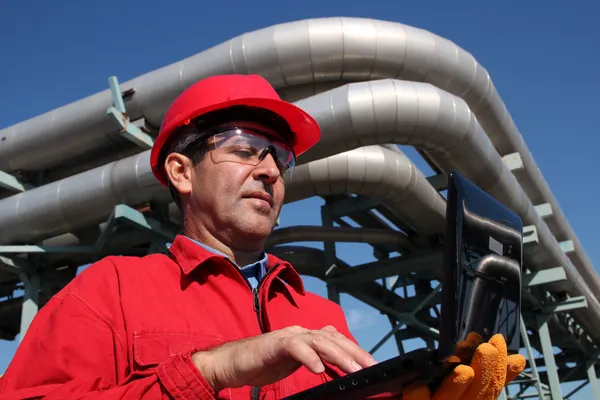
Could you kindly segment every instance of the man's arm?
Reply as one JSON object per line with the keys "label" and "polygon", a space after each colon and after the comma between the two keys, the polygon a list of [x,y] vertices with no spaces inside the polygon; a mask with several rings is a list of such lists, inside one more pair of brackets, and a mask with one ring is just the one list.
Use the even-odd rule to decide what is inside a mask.
{"label": "man's arm", "polygon": [[[67,287],[45,305],[34,319],[5,374],[0,381],[0,397],[8,399],[40,398],[49,399],[112,399],[121,398],[142,399],[147,398],[184,399],[214,399],[214,393],[193,363],[189,354],[180,354],[172,357],[154,369],[133,375],[129,370],[127,339],[118,322],[108,311],[111,307],[119,307],[118,290],[114,266],[109,260],[104,260],[89,268],[73,282],[72,288]],[[88,299],[94,296],[80,296],[83,289],[106,293],[104,299],[93,304]],[[96,287],[87,284],[95,281]]]}

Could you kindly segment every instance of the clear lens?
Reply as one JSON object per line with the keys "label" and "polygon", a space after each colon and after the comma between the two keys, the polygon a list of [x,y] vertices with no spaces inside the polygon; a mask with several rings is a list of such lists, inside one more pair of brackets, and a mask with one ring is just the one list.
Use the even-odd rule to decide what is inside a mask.
{"label": "clear lens", "polygon": [[257,131],[240,128],[232,128],[216,134],[209,139],[209,143],[212,147],[211,156],[214,163],[225,162],[234,162],[256,166],[261,162],[270,154],[273,158],[279,170],[282,177],[287,180],[292,178],[295,165],[295,157],[293,151],[288,147],[282,143],[270,139]]}

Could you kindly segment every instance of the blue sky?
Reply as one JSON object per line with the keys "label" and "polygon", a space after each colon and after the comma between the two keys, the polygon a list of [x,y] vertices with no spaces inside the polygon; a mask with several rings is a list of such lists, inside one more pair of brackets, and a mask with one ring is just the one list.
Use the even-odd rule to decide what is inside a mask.
{"label": "blue sky", "polygon": [[[594,265],[600,267],[600,252],[598,244],[596,200],[600,194],[596,181],[599,171],[595,163],[600,141],[595,122],[599,109],[600,78],[598,74],[600,31],[595,16],[600,15],[600,5],[591,1],[506,1],[493,3],[478,1],[346,1],[332,0],[327,2],[311,0],[291,3],[270,1],[237,2],[225,0],[213,2],[187,1],[125,1],[79,2],[66,0],[44,1],[0,1],[0,127],[5,127],[105,89],[108,75],[117,75],[121,82],[194,54],[242,33],[278,23],[313,17],[348,16],[385,19],[426,29],[453,41],[471,53],[489,72],[539,166]],[[388,321],[373,310],[345,296],[342,300],[351,328],[363,346],[369,350],[389,329]],[[320,223],[320,199],[310,199],[284,207],[282,225],[316,225]],[[367,246],[338,245],[338,255],[352,265],[372,260]],[[4,371],[17,344],[0,342],[0,371]],[[391,340],[375,355],[382,360],[396,353]],[[308,288],[325,295],[324,284],[307,277]],[[573,398],[585,398],[590,392],[585,390]],[[413,157],[416,164],[429,174],[422,162]]]}

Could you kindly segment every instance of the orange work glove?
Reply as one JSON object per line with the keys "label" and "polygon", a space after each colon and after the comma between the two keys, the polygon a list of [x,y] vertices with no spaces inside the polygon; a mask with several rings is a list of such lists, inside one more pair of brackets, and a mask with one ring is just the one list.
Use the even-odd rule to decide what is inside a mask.
{"label": "orange work glove", "polygon": [[[481,343],[481,338],[476,333],[470,333],[466,340],[457,344],[456,356],[451,357],[450,362],[464,362],[458,365],[443,381],[432,396],[429,389],[426,385],[413,385],[405,390],[402,399],[407,400],[496,400],[505,386],[524,370],[526,362],[525,358],[520,354],[508,356],[506,342],[501,334],[494,335],[487,343]],[[465,360],[471,360],[469,365],[464,364]]]}

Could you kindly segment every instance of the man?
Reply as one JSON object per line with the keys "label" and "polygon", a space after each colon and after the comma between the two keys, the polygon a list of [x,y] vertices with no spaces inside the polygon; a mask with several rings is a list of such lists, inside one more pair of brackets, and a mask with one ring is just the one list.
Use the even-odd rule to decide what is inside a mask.
{"label": "man", "polygon": [[[321,133],[315,120],[296,106],[280,100],[273,88],[259,76],[226,75],[208,78],[193,85],[175,100],[166,114],[150,158],[153,174],[170,189],[183,214],[183,232],[169,247],[168,255],[157,254],[144,257],[108,257],[89,267],[44,306],[33,321],[0,385],[0,392],[12,399],[37,398],[77,398],[278,399],[374,364],[375,360],[358,346],[349,331],[341,308],[336,304],[305,291],[301,279],[290,264],[264,252],[264,243],[275,225],[283,203],[285,182],[293,176],[296,157],[318,142]],[[506,344],[498,339],[496,344],[483,343],[473,358],[477,366],[458,369],[441,388],[462,394],[455,384],[476,383],[469,398],[491,398],[500,391],[492,387],[486,369],[497,369],[502,377],[494,383],[500,388],[519,371],[506,355]],[[412,388],[405,398],[426,399],[429,395],[425,387]]]}

